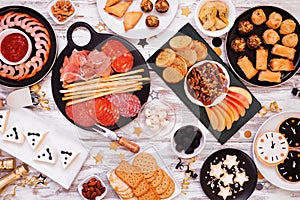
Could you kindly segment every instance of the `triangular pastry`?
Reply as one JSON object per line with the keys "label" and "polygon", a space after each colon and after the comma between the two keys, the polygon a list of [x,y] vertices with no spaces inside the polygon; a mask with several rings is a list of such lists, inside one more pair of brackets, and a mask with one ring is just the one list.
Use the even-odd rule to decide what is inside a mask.
{"label": "triangular pastry", "polygon": [[0,110],[0,133],[4,133],[5,132],[8,119],[9,114],[9,110]]}
{"label": "triangular pastry", "polygon": [[59,152],[60,159],[62,164],[63,168],[67,168],[76,158],[79,154],[80,153],[72,150],[66,149],[61,149]]}
{"label": "triangular pastry", "polygon": [[107,0],[106,5],[105,3],[105,7],[109,7],[116,4],[120,2],[122,0]]}
{"label": "triangular pastry", "polygon": [[53,164],[56,162],[56,154],[55,150],[50,147],[51,146],[45,145],[35,156],[34,160],[46,163]]}
{"label": "triangular pastry", "polygon": [[133,12],[129,12],[125,13],[124,20],[124,27],[125,31],[127,31],[134,28],[142,16],[143,13],[142,12],[138,12],[132,11]]}
{"label": "triangular pastry", "polygon": [[23,135],[23,131],[21,127],[17,124],[13,124],[4,134],[2,138],[5,141],[14,142],[12,143],[17,143],[21,144],[24,143],[25,139],[25,136]]}
{"label": "triangular pastry", "polygon": [[31,148],[35,151],[39,146],[42,142],[46,136],[48,132],[34,131],[27,131],[25,134],[26,139],[28,142]]}
{"label": "triangular pastry", "polygon": [[132,3],[132,1],[125,1],[127,2],[122,2],[109,7],[105,7],[104,10],[110,14],[114,15],[115,16],[120,18],[124,16],[125,13],[129,7]]}

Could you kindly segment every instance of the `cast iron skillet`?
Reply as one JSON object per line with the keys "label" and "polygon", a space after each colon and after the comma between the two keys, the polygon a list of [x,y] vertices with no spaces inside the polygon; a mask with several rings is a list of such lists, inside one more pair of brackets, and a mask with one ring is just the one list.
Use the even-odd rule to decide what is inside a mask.
{"label": "cast iron skillet", "polygon": [[[90,50],[96,49],[101,50],[101,47],[109,40],[118,40],[131,52],[134,57],[134,65],[133,69],[144,69],[143,77],[150,77],[147,65],[143,57],[137,49],[130,43],[126,40],[118,36],[113,35],[109,34],[102,34],[95,32],[93,28],[88,24],[84,22],[76,22],[70,26],[67,32],[67,45],[62,51],[58,57],[53,67],[52,77],[51,82],[52,87],[52,91],[55,102],[58,107],[60,111],[69,121],[86,130],[93,131],[93,128],[97,129],[97,126],[89,127],[83,127],[77,124],[67,116],[65,111],[66,101],[61,100],[63,96],[59,91],[59,90],[63,89],[62,84],[60,80],[60,69],[63,64],[65,56],[69,57],[74,49],[79,51],[84,50]],[[90,32],[91,36],[91,40],[87,44],[83,46],[77,46],[72,39],[72,34],[75,29],[81,27],[85,28]],[[149,82],[144,83],[142,90],[134,92],[133,94],[137,95],[140,100],[142,105],[147,102],[148,96],[149,96],[150,84]],[[120,117],[120,118],[116,125],[107,127],[105,127],[111,130],[115,130],[120,128],[131,122],[137,116],[130,118]]]}
{"label": "cast iron skillet", "polygon": [[[57,49],[56,37],[53,29],[49,22],[47,21],[45,17],[36,11],[30,8],[22,6],[8,6],[6,7],[0,8],[0,16],[4,15],[9,12],[13,11],[27,14],[39,20],[49,32],[51,44],[51,47],[48,59],[46,63],[39,72],[36,73],[36,75],[30,78],[18,81],[2,77],[0,77],[0,84],[10,87],[22,87],[32,85],[38,82],[44,78],[50,71],[52,67],[54,61],[56,57]],[[34,46],[34,38],[32,37],[22,29],[16,26],[17,27],[12,27],[20,30],[27,34],[30,39],[31,39],[33,46],[32,52],[30,57],[29,58],[30,60],[32,56],[34,56],[36,52]]]}
{"label": "cast iron skillet", "polygon": [[[239,56],[247,55],[255,67],[256,50],[251,50],[246,47],[246,51],[242,53],[236,53],[232,51],[231,47],[231,43],[235,38],[239,38],[243,37],[246,41],[249,36],[253,34],[257,34],[258,36],[262,37],[264,31],[269,29],[265,23],[261,25],[254,25],[254,29],[248,34],[244,36],[238,33],[238,23],[243,20],[247,20],[251,22],[251,16],[253,12],[257,9],[261,9],[265,12],[267,19],[272,12],[276,12],[282,15],[282,20],[288,19],[292,19],[296,23],[296,27],[295,32],[300,40],[300,27],[298,21],[291,14],[284,10],[280,8],[271,6],[259,6],[250,9],[241,14],[236,20],[235,23],[228,33],[226,41],[226,47],[227,57],[230,64],[234,72],[241,78],[247,82],[259,86],[273,86],[278,85],[286,81],[296,74],[300,66],[299,62],[300,62],[299,54],[300,50],[300,46],[299,44],[295,47],[296,51],[295,56],[293,62],[295,66],[295,70],[288,72],[282,72],[283,76],[282,77],[282,81],[279,83],[273,83],[265,81],[258,81],[258,73],[249,81],[243,72],[237,64]],[[279,57],[271,54],[272,45],[267,45],[262,42],[262,46],[269,50],[268,57],[268,63],[272,58]],[[279,29],[274,30],[280,35],[280,40],[276,43],[281,45],[281,40],[284,35],[279,34]]]}
{"label": "cast iron skillet", "polygon": [[[255,164],[253,160],[245,153],[237,149],[227,148],[228,149],[223,149],[216,152],[210,155],[205,161],[200,171],[200,183],[203,190],[207,196],[211,199],[220,200],[224,199],[220,196],[218,194],[220,190],[218,184],[224,185],[216,178],[210,177],[209,173],[211,166],[211,164],[216,165],[220,162],[224,161],[227,155],[236,156],[239,162],[237,166],[245,170],[246,176],[250,179],[241,186],[238,184],[230,184],[231,188],[236,191],[239,191],[235,194],[232,190],[232,196],[225,198],[229,200],[238,199],[248,199],[253,192],[256,186],[257,180],[257,169]],[[228,174],[235,174],[233,166],[231,169],[226,168]],[[211,186],[214,186],[212,190]],[[233,179],[236,176],[234,175]]]}

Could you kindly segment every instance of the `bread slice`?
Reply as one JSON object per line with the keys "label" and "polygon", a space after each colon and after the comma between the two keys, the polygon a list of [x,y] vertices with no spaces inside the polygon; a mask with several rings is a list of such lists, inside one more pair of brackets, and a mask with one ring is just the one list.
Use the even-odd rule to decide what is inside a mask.
{"label": "bread slice", "polygon": [[187,65],[185,59],[178,55],[177,54],[172,64],[171,63],[171,67],[177,69],[184,77],[187,73]]}
{"label": "bread slice", "polygon": [[143,13],[142,12],[132,11],[133,12],[129,12],[125,13],[124,20],[123,22],[125,31],[127,31],[134,28],[139,21],[142,16]]}
{"label": "bread slice", "polygon": [[186,35],[179,35],[181,36],[176,36],[172,38],[169,42],[170,47],[175,50],[178,51],[187,49],[191,47],[192,45],[192,40],[193,42],[192,38]]}
{"label": "bread slice", "polygon": [[164,49],[160,52],[156,58],[155,63],[158,67],[165,67],[170,66],[173,62],[176,56],[176,55],[175,51],[171,50],[173,49],[167,48],[165,49]]}
{"label": "bread slice", "polygon": [[111,14],[117,17],[122,18],[131,4],[132,4],[132,1],[126,1],[124,2],[118,3],[114,5],[107,7],[104,8],[104,10],[110,14]]}
{"label": "bread slice", "polygon": [[186,62],[188,67],[189,67],[195,64],[197,60],[197,54],[195,50],[189,49],[184,49],[186,50],[177,51],[176,54],[182,57]]}
{"label": "bread slice", "polygon": [[179,70],[176,69],[171,67],[168,67],[163,70],[163,74],[162,75],[165,81],[169,83],[177,83],[181,81],[184,77]]}
{"label": "bread slice", "polygon": [[204,60],[207,56],[208,55],[207,48],[204,43],[201,42],[197,40],[193,40],[192,49],[196,51],[197,55],[197,60],[198,62]]}
{"label": "bread slice", "polygon": [[122,0],[107,0],[105,6],[105,7],[109,7],[116,4],[120,2]]}

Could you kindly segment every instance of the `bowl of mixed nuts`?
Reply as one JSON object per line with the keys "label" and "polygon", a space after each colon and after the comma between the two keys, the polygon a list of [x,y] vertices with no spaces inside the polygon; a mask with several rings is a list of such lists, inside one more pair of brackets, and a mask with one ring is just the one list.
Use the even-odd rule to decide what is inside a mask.
{"label": "bowl of mixed nuts", "polygon": [[193,65],[189,70],[185,78],[184,83],[184,89],[187,96],[190,101],[200,106],[209,107],[213,106],[221,102],[226,96],[230,83],[230,79],[229,75],[227,71],[223,65],[215,61],[209,60],[204,60]]}

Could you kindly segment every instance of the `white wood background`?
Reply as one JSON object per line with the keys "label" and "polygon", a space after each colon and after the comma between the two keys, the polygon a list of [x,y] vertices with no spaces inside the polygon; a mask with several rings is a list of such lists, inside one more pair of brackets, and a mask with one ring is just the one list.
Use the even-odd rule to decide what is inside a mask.
{"label": "white wood background", "polygon": [[[17,188],[17,195],[11,199],[81,199],[77,190],[77,185],[86,177],[93,174],[97,174],[109,185],[106,176],[107,171],[116,166],[120,162],[119,153],[125,154],[125,158],[129,158],[133,154],[121,148],[116,151],[109,150],[109,141],[101,136],[95,136],[79,129],[66,120],[56,107],[51,92],[51,72],[40,84],[50,100],[51,111],[45,111],[39,108],[32,108],[36,113],[53,125],[57,124],[69,127],[69,134],[79,137],[87,148],[91,148],[90,155],[74,182],[69,190],[65,190],[61,186],[49,179],[46,180],[50,183],[46,186]],[[80,21],[88,22],[91,26],[95,27],[101,19],[97,11],[96,0],[73,0],[78,9],[77,16],[65,25],[56,25],[54,21],[49,16],[46,9],[49,2],[48,0],[0,0],[0,7],[17,4],[34,8],[45,16],[53,26],[56,34],[60,53],[66,44],[66,30],[73,22]],[[252,144],[254,134],[263,122],[275,113],[268,113],[264,119],[257,115],[244,126],[224,145],[220,145],[211,134],[207,134],[207,144],[203,152],[196,157],[196,162],[191,166],[198,172],[199,172],[205,158],[212,153],[217,150],[229,147],[239,149],[245,151],[252,157]],[[195,25],[193,18],[195,8],[199,0],[179,0],[180,4],[175,18],[167,30],[157,36],[147,40],[149,44],[143,48],[137,44],[139,40],[130,40],[141,52],[147,60],[164,42],[187,22]],[[279,86],[271,88],[264,88],[256,87],[246,84],[252,92],[262,104],[268,106],[272,101],[277,101],[280,107],[285,111],[300,111],[300,97],[294,97],[291,93],[292,85],[295,80],[300,79],[299,73],[287,82]],[[150,138],[143,134],[139,137],[133,134],[133,127],[138,127],[137,120],[123,128],[119,131],[142,146],[151,144],[158,148],[163,158],[170,169],[174,170],[174,174],[179,183],[184,179],[184,173],[174,169],[177,162],[177,158],[173,153],[170,146],[170,134],[167,134],[163,137]],[[173,105],[176,109],[177,118],[176,128],[186,124],[192,124],[199,125],[199,121],[194,116],[153,71],[150,68],[151,82],[151,88],[159,92],[159,97]],[[299,5],[299,0],[275,0],[271,1],[263,0],[232,0],[236,8],[237,15],[246,10],[257,5],[274,5],[282,8],[292,13],[300,22]],[[300,192],[293,192],[285,191],[274,186],[264,179],[257,181],[264,187],[260,190],[255,190],[250,199],[254,200],[275,199],[300,199]],[[176,199],[208,199],[202,190],[198,178],[192,181],[185,195],[179,195]],[[92,157],[99,152],[104,156],[102,163],[96,163]],[[108,193],[105,199],[117,199],[116,195],[109,186],[108,189]],[[187,17],[181,14],[181,8],[188,6],[192,13]],[[4,194],[11,193],[14,185],[10,185],[0,196]],[[253,133],[251,138],[244,137],[244,131],[249,130]],[[30,176],[40,174],[35,170],[30,167]],[[11,89],[0,86],[1,92],[9,92]],[[200,33],[211,45],[211,38],[207,37]],[[223,52],[222,59],[227,63],[224,53],[224,45],[222,46]],[[1,158],[10,157],[4,151]],[[5,175],[7,172],[0,171],[0,177]]]}

